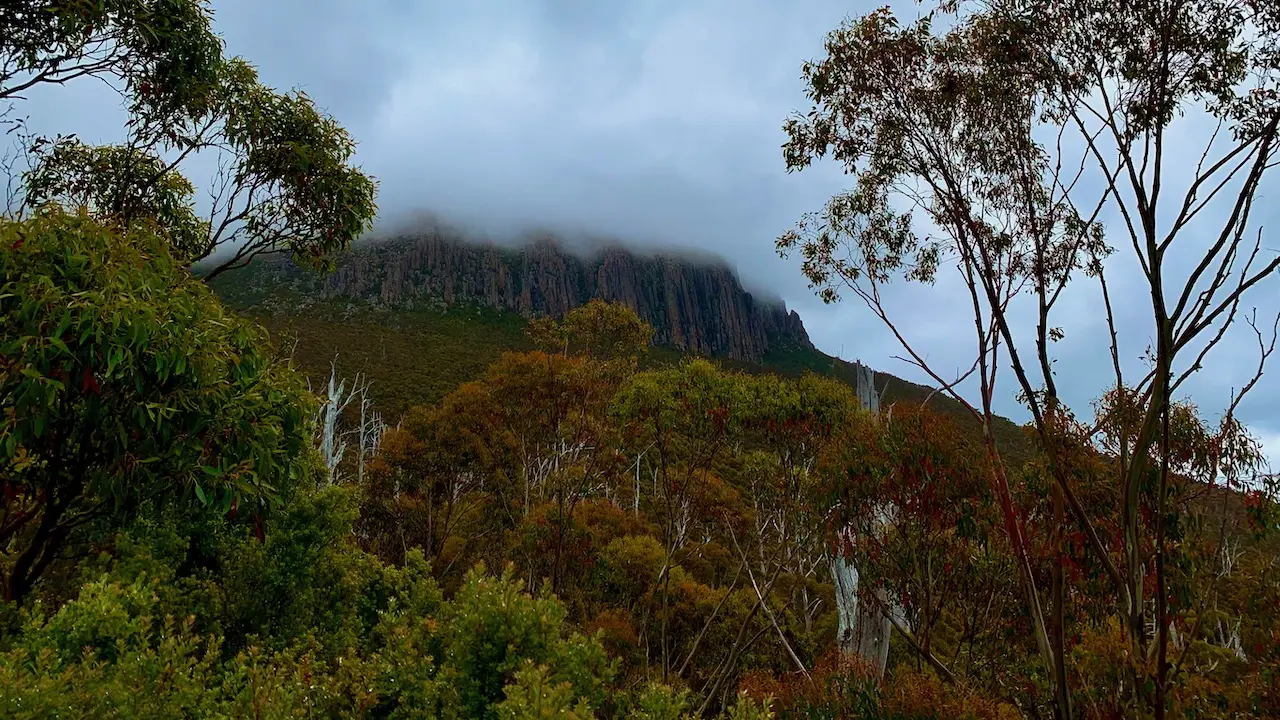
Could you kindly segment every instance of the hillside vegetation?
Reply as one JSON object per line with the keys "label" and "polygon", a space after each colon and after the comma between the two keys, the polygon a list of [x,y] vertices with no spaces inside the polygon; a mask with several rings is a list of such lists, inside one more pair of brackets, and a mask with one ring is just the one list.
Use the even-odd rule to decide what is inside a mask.
{"label": "hillside vegetation", "polygon": [[[274,269],[253,266],[224,275],[210,285],[230,305],[270,329],[277,345],[319,388],[334,370],[343,378],[363,377],[369,384],[369,397],[392,424],[411,406],[435,403],[458,385],[475,379],[504,352],[532,349],[527,332],[528,318],[510,310],[497,310],[471,302],[449,304],[429,298],[405,308],[389,308],[360,297],[319,297],[314,287],[301,288]],[[709,358],[727,368],[751,373],[768,372],[795,379],[810,372],[833,377],[854,386],[855,364],[826,355],[809,344],[777,339],[763,356],[756,361],[721,357]],[[877,373],[874,381],[886,404],[927,402],[977,433],[979,426],[951,397],[886,374]],[[1023,458],[1029,448],[1024,434],[1013,422],[998,417],[994,425],[1002,442]],[[670,344],[655,346],[641,361],[645,368],[675,363],[694,354]]]}
{"label": "hillside vegetation", "polygon": [[[1249,216],[1280,150],[1280,4],[1258,0],[1107,3],[944,2],[908,22],[883,9],[847,20],[827,37],[824,57],[801,67],[810,108],[786,121],[785,167],[796,172],[827,156],[841,162],[852,186],[777,240],[827,301],[855,295],[930,374],[928,359],[893,323],[885,286],[916,283],[929,295],[939,271],[958,271],[968,301],[935,303],[977,334],[968,394],[938,373],[938,393],[817,353],[795,314],[746,294],[726,268],[611,255],[592,266],[548,249],[504,255],[428,242],[388,266],[358,244],[375,219],[377,182],[353,164],[354,139],[304,94],[265,87],[248,61],[228,57],[201,0],[19,1],[0,8],[0,101],[19,109],[29,89],[93,77],[118,89],[129,118],[118,146],[36,137],[0,110],[26,164],[7,168],[16,194],[0,220],[0,718],[543,718],[944,720],[1280,717],[1280,486],[1236,409],[1262,376],[1277,339],[1244,307],[1280,269]],[[1086,350],[1114,364],[1092,409],[1069,408],[1057,391],[1059,343],[1088,343],[1062,331],[1058,298],[1081,282],[1100,292],[1111,338]],[[1257,370],[1211,419],[1185,393],[1188,377],[1225,368],[1214,348],[1239,318],[1257,339]],[[1219,125],[1183,196],[1170,200],[1171,124],[1184,112]],[[1115,302],[1150,309],[1151,346],[1136,364],[1120,343]],[[191,156],[216,156],[212,215],[199,215]],[[1015,387],[1032,420],[1020,429],[991,411],[997,384]],[[1114,288],[1112,254],[1133,252],[1143,288]],[[1097,199],[1064,174],[1089,167],[1106,179]],[[464,276],[426,271],[470,266],[492,270]],[[287,283],[259,271],[287,263]],[[1080,143],[1041,142],[1071,132]]]}

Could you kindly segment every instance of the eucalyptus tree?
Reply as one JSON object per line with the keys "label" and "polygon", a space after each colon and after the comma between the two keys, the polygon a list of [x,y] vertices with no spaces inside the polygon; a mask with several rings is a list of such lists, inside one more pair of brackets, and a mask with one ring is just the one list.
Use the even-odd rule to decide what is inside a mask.
{"label": "eucalyptus tree", "polygon": [[255,514],[294,485],[314,457],[309,435],[309,396],[300,375],[274,360],[263,330],[225,310],[211,291],[174,260],[163,237],[139,227],[122,234],[84,215],[70,215],[53,208],[22,221],[0,220],[0,457],[0,578],[4,601],[22,602],[48,568],[92,526],[121,520],[151,503],[190,501],[222,513]]}
{"label": "eucalyptus tree", "polygon": [[715,474],[741,435],[749,399],[747,386],[742,376],[724,371],[705,359],[693,359],[672,367],[635,374],[615,395],[609,413],[622,429],[623,442],[632,449],[646,448],[643,459],[654,481],[653,506],[664,550],[663,564],[656,580],[661,589],[659,656],[664,681],[668,680],[672,669],[671,640],[668,635],[671,571],[677,562],[677,556],[699,524],[714,523],[719,519],[705,517],[700,508],[706,504],[715,487],[722,484]]}
{"label": "eucalyptus tree", "polygon": [[[1022,594],[1058,718],[1072,716],[1061,539],[1070,520],[1109,579],[1115,616],[1127,631],[1131,700],[1163,718],[1176,675],[1169,652],[1171,627],[1187,605],[1168,590],[1168,568],[1181,552],[1170,505],[1169,422],[1175,397],[1190,377],[1224,355],[1213,352],[1241,314],[1247,298],[1280,267],[1268,251],[1254,213],[1261,186],[1275,164],[1280,111],[1280,6],[1268,0],[1137,0],[1120,4],[1095,0],[943,0],[906,25],[885,8],[848,21],[826,38],[826,57],[803,67],[811,108],[787,120],[784,159],[789,170],[801,170],[827,155],[843,166],[854,184],[778,239],[780,251],[800,250],[805,274],[828,302],[851,291],[891,330],[915,365],[983,422],[993,490],[1004,512],[1003,529],[1017,557]],[[1119,533],[1108,533],[1078,499],[1060,430],[1071,422],[1054,369],[1061,347],[1071,346],[1060,323],[1064,302],[1082,282],[1094,286],[1109,332],[1100,344],[1083,337],[1073,352],[1111,359],[1110,390],[1134,394],[1138,419],[1114,456],[1116,504],[1123,510]],[[1027,535],[992,426],[997,378],[1010,375],[1050,461],[1058,554],[1047,590],[1033,572]],[[975,357],[954,377],[929,362],[918,338],[909,337],[883,288],[896,278],[930,284],[945,271],[957,273],[965,302],[951,306],[974,331]],[[1126,310],[1145,306],[1152,345],[1136,370],[1116,321],[1120,301]],[[1132,298],[1116,298],[1112,287],[1127,263],[1141,290]],[[1270,354],[1267,326],[1255,326],[1263,360]],[[1201,146],[1187,143],[1192,122],[1206,128]],[[1251,381],[1226,402],[1233,412]],[[1017,318],[1034,317],[1029,330]]]}
{"label": "eucalyptus tree", "polygon": [[[156,222],[182,262],[210,260],[204,276],[210,278],[264,253],[290,253],[303,264],[320,267],[369,228],[376,211],[376,181],[351,164],[356,144],[347,132],[302,92],[280,93],[260,83],[256,70],[246,60],[224,56],[222,39],[213,31],[211,10],[204,0],[19,0],[0,7],[0,102],[21,103],[31,89],[87,78],[104,80],[119,92],[128,115],[123,143],[94,147],[73,136],[37,137],[25,148],[28,159],[20,193],[27,208],[50,202],[87,209],[99,218],[126,225],[141,220]],[[206,213],[196,210],[196,186],[179,171],[186,160],[201,153],[217,158],[217,175],[205,184],[210,196]]]}

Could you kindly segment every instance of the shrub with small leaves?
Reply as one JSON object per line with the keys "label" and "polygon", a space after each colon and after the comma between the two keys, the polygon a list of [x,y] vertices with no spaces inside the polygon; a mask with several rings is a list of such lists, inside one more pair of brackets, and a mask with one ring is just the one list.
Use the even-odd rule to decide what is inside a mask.
{"label": "shrub with small leaves", "polygon": [[38,602],[15,646],[0,657],[0,716],[12,720],[64,717],[174,718],[194,716],[204,700],[205,687],[214,683],[212,676],[219,646],[215,638],[203,638],[192,632],[193,619],[158,618],[152,615],[155,604],[154,590],[150,582],[141,579],[127,586],[102,579],[85,585],[80,596],[47,619],[42,618]]}
{"label": "shrub with small leaves", "polygon": [[653,683],[644,686],[636,694],[627,716],[636,720],[682,720],[693,717],[689,691],[676,689],[669,686]]}
{"label": "shrub with small leaves", "polygon": [[556,682],[547,666],[527,663],[525,668],[516,673],[514,682],[505,688],[505,699],[496,706],[498,717],[504,720],[539,720],[543,718],[563,718],[567,720],[587,720],[594,716],[591,708],[583,698],[575,699],[574,687],[568,682]]}
{"label": "shrub with small leaves", "polygon": [[442,664],[461,696],[465,717],[498,718],[495,706],[504,699],[504,689],[525,666],[526,661],[549,665],[553,684],[568,683],[575,698],[604,701],[606,687],[613,677],[614,667],[597,640],[577,635],[563,636],[565,609],[559,601],[546,595],[537,598],[530,596],[508,567],[498,579],[484,576],[483,566],[478,566],[469,575],[446,611]]}

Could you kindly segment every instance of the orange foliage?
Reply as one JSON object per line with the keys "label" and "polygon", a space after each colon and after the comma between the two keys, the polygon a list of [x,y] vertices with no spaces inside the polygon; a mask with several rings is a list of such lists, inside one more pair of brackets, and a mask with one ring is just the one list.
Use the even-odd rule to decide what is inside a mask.
{"label": "orange foliage", "polygon": [[886,714],[898,713],[900,717],[934,720],[948,720],[962,718],[970,720],[1019,720],[1022,716],[1014,706],[979,692],[970,692],[946,685],[935,676],[903,666],[898,668],[888,680],[883,690],[882,704]]}

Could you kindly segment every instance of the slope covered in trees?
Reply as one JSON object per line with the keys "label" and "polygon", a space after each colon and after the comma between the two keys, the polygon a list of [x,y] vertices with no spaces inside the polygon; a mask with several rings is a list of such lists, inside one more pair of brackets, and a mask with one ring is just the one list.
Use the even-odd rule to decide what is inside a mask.
{"label": "slope covered in trees", "polygon": [[[340,262],[340,278],[308,276],[287,262],[261,263],[221,276],[210,284],[227,304],[263,323],[318,388],[334,367],[346,378],[361,375],[371,381],[370,394],[391,421],[413,405],[435,402],[457,385],[474,379],[503,352],[532,348],[525,329],[531,316],[559,317],[598,290],[597,300],[616,300],[617,288],[644,286],[647,271],[701,280],[700,296],[732,298],[731,305],[768,307],[773,321],[759,316],[742,328],[725,330],[716,304],[684,306],[674,297],[655,297],[644,308],[648,317],[662,319],[678,315],[685,332],[728,333],[739,340],[712,346],[675,343],[682,330],[655,330],[654,349],[642,359],[645,366],[673,363],[686,356],[706,355],[730,369],[798,377],[809,371],[854,383],[855,364],[823,354],[810,343],[798,314],[753,300],[727,268],[703,265],[708,261],[673,257],[646,260],[615,247],[594,261],[603,277],[606,264],[614,290],[579,279],[568,283],[584,295],[553,304],[520,305],[519,296],[502,264],[525,266],[525,284],[565,283],[564,266],[590,263],[552,245],[542,245],[543,262],[561,269],[546,276],[528,273],[526,252],[468,245],[464,237],[429,237],[387,250],[369,250]],[[876,373],[873,381],[886,402],[927,402],[977,431],[970,417],[948,396],[887,374]],[[368,275],[368,263],[388,258],[405,266],[401,270],[382,270],[400,278],[391,294],[382,283],[351,280]],[[1025,438],[1012,422],[998,417],[995,430],[1020,453],[1026,453]],[[415,264],[411,256],[428,251],[449,257],[462,256],[466,261]],[[463,292],[454,288],[504,288],[512,297]],[[732,349],[747,345],[758,349],[747,358]],[[624,294],[621,303],[636,309],[636,297]]]}
{"label": "slope covered in trees", "polygon": [[[400,312],[278,294],[280,312],[228,307],[208,285],[263,253],[282,252],[317,272],[333,267],[373,219],[376,182],[350,164],[352,139],[304,95],[265,88],[245,61],[224,56],[207,7],[196,0],[24,1],[0,8],[0,101],[19,103],[28,87],[99,75],[120,88],[131,116],[123,145],[31,138],[0,236],[0,717],[690,718],[1231,718],[1280,716],[1280,505],[1258,441],[1233,414],[1262,373],[1276,341],[1240,304],[1280,263],[1260,255],[1249,217],[1280,132],[1280,16],[1274,3],[1228,0],[1182,3],[946,3],[905,27],[886,10],[849,20],[827,38],[826,57],[803,68],[814,107],[787,123],[786,164],[794,171],[829,153],[844,163],[854,187],[778,240],[781,251],[801,250],[808,279],[830,301],[849,293],[897,331],[879,288],[892,281],[925,281],[951,266],[965,278],[977,338],[976,397],[935,372],[908,336],[897,336],[951,402],[882,402],[869,370],[833,365],[800,343],[744,367],[652,346],[656,329],[627,306],[594,300],[533,320],[470,308]],[[1067,283],[1095,282],[1109,309],[1112,246],[1131,248],[1150,292],[1154,346],[1136,373],[1114,331],[1106,347],[1116,366],[1089,419],[1065,406],[1055,387],[1055,306]],[[1179,391],[1239,316],[1258,338],[1258,374],[1211,420]],[[1165,134],[1177,113],[1197,111],[1222,123],[1166,228]],[[1100,202],[1120,210],[1120,242],[1083,203],[1043,138],[1045,129],[1082,133],[1085,161],[1106,176]],[[214,217],[198,217],[183,162],[206,151],[222,160]],[[995,380],[1012,375],[1033,418],[1015,443],[991,411]],[[1223,224],[1188,249],[1181,234],[1215,199],[1233,209],[1200,220]],[[341,369],[329,364],[334,345],[347,354],[404,356]],[[1011,310],[1029,298],[1038,320],[1028,337]],[[1186,275],[1169,248],[1203,254]],[[930,217],[925,230],[903,208]]]}

